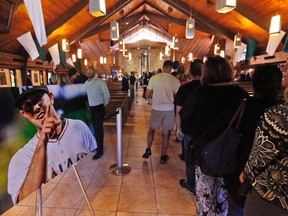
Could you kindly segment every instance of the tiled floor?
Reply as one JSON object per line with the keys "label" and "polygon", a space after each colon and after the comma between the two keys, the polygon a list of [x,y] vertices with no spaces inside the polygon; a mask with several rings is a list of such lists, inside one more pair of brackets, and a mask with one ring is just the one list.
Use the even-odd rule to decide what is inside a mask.
{"label": "tiled floor", "polygon": [[[146,138],[150,113],[150,106],[141,96],[142,93],[140,89],[132,107],[129,117],[122,132],[122,162],[128,164],[131,168],[131,172],[122,176],[118,176],[110,173],[109,168],[111,165],[117,163],[117,138],[115,126],[105,126],[105,151],[103,157],[97,161],[91,160],[92,155],[89,155],[78,163],[76,167],[78,171],[95,215],[109,216],[180,215],[196,215],[195,202],[195,197],[186,190],[179,186],[179,179],[185,178],[185,164],[178,157],[181,147],[180,143],[175,143],[175,131],[172,132],[168,154],[170,158],[167,164],[160,164],[161,144],[161,130],[155,134],[155,139],[152,148],[152,156],[148,159],[143,159],[142,156],[146,147]],[[77,216],[92,215],[72,167],[68,171],[58,176],[44,186],[42,190],[43,210],[43,215],[52,216],[58,215],[63,216]],[[4,216],[13,215],[34,215],[35,209],[36,192],[5,213]]]}

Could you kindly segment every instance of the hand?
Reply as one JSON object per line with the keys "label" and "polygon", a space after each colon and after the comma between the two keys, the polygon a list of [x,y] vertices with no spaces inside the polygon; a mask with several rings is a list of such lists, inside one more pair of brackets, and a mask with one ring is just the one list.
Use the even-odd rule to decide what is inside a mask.
{"label": "hand", "polygon": [[53,112],[51,108],[51,107],[50,103],[47,108],[45,113],[44,120],[42,127],[41,134],[40,133],[41,138],[44,142],[48,142],[48,141],[54,134],[56,130],[57,126],[58,126],[61,124],[61,120],[54,117]]}
{"label": "hand", "polygon": [[244,175],[242,171],[239,177],[239,180],[243,185],[244,181]]}
{"label": "hand", "polygon": [[181,130],[177,130],[176,132],[176,136],[179,141],[182,141],[184,137],[184,135]]}

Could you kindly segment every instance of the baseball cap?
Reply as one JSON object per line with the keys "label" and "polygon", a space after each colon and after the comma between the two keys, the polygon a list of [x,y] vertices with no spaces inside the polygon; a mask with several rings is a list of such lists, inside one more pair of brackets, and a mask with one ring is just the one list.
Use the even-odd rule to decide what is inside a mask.
{"label": "baseball cap", "polygon": [[49,91],[47,87],[48,86],[22,86],[18,88],[11,88],[11,91],[13,96],[15,100],[14,107],[20,109],[20,102],[27,98],[30,94],[38,92],[48,93]]}

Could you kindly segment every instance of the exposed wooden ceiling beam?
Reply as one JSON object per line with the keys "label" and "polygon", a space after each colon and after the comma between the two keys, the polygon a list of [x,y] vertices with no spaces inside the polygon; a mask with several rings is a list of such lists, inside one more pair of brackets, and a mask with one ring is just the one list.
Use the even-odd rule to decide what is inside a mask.
{"label": "exposed wooden ceiling beam", "polygon": [[[177,24],[182,26],[186,26],[186,20],[178,19],[173,19],[173,17],[168,16],[164,16],[152,13],[146,12],[147,17],[152,17],[158,19],[164,20],[171,23]],[[204,32],[210,34],[219,34],[219,32],[214,29],[210,28],[209,27],[209,26],[204,25],[200,22],[197,22],[197,19],[196,22],[195,26],[196,30]]]}
{"label": "exposed wooden ceiling beam", "polygon": [[55,21],[46,27],[46,31],[47,37],[57,29],[68,21],[85,7],[89,2],[89,0],[81,0],[80,3],[79,3],[72,8],[70,9],[65,13],[59,17],[57,17],[56,21]]}
{"label": "exposed wooden ceiling beam", "polygon": [[108,19],[114,14],[121,10],[124,7],[129,4],[133,0],[125,0],[119,2],[106,12],[106,15],[98,18],[94,21],[89,24],[84,28],[79,31],[75,34],[70,37],[72,38],[69,38],[71,42],[71,44],[75,43],[80,38],[85,38],[86,33],[87,34],[102,23]]}
{"label": "exposed wooden ceiling beam", "polygon": [[[218,24],[209,19],[202,15],[194,9],[193,12],[193,17],[197,20],[198,20],[207,25],[212,29],[216,30],[219,34],[221,34],[225,37],[231,40],[234,40],[234,33],[231,32],[224,28]],[[179,1],[176,2],[175,0],[161,0],[163,1],[187,16],[188,18],[190,15],[190,6],[186,4]]]}
{"label": "exposed wooden ceiling beam", "polygon": [[[100,34],[100,33],[109,29],[110,28],[110,24],[111,23],[107,24],[101,26],[97,28],[92,31],[88,32],[89,33],[85,34],[85,37],[78,38],[80,39],[78,40],[83,40],[96,34]],[[127,27],[127,30],[131,28],[130,25],[130,24],[135,25],[135,21],[136,23],[138,19],[139,20],[142,16],[142,14],[137,14],[132,16],[131,16],[124,19],[122,19],[118,21],[119,25],[121,25],[125,23],[125,22],[129,22],[130,23]]]}
{"label": "exposed wooden ceiling beam", "polygon": [[[237,5],[235,9],[233,9],[237,11],[237,12],[251,21],[266,31],[269,32],[269,29],[270,21],[268,20],[272,17],[266,18],[268,17],[261,17],[256,14],[255,15],[255,11],[253,11],[246,5],[241,1],[237,1]],[[239,24],[241,24],[240,22]]]}

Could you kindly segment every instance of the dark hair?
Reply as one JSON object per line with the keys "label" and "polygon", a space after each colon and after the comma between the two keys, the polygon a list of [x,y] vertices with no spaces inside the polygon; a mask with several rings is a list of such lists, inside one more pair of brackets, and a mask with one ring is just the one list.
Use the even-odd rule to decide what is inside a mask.
{"label": "dark hair", "polygon": [[214,84],[218,83],[231,82],[233,78],[233,72],[231,66],[227,60],[219,56],[211,56],[213,57],[209,57],[203,65],[202,70],[201,83],[204,84]]}
{"label": "dark hair", "polygon": [[172,69],[173,65],[172,61],[168,60],[167,60],[163,63],[163,67],[171,67]]}
{"label": "dark hair", "polygon": [[178,74],[184,74],[185,72],[185,67],[182,65],[181,64],[178,68]]}
{"label": "dark hair", "polygon": [[283,77],[281,70],[275,65],[271,65],[265,64],[267,65],[261,65],[255,68],[254,75],[253,73],[252,80],[252,85],[254,92],[255,96],[264,97],[272,97],[274,98],[278,96],[279,92],[281,89],[282,75]]}
{"label": "dark hair", "polygon": [[76,75],[76,71],[77,72],[75,68],[70,68],[68,71],[68,76],[70,77],[74,75],[75,73]]}
{"label": "dark hair", "polygon": [[177,60],[173,62],[173,67],[172,65],[173,69],[177,69],[178,68],[180,64],[179,65],[179,60],[178,62]]}
{"label": "dark hair", "polygon": [[190,63],[190,66],[189,71],[193,77],[197,76],[201,76],[201,69],[203,65],[203,61],[200,59],[196,59]]}

